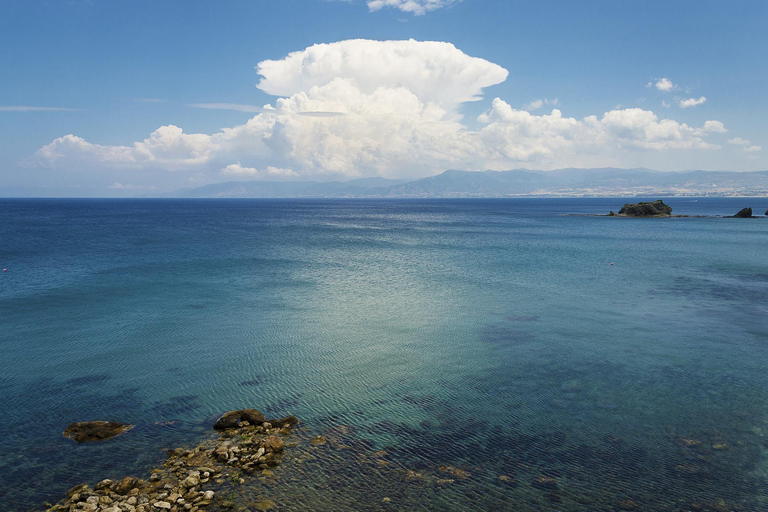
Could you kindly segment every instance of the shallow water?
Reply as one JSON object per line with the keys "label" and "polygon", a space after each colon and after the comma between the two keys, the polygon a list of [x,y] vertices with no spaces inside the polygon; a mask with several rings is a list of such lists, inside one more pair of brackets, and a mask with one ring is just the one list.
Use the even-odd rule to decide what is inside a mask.
{"label": "shallow water", "polygon": [[[273,416],[295,414],[304,421],[298,438],[324,434],[334,441],[318,447],[302,442],[277,470],[277,480],[231,491],[246,504],[265,495],[287,510],[389,509],[460,510],[687,510],[695,503],[714,509],[768,510],[766,445],[768,441],[768,269],[765,254],[768,220],[715,218],[631,219],[565,215],[619,210],[624,199],[519,199],[511,200],[0,200],[0,285],[0,390],[5,402],[0,420],[0,500],[12,510],[27,510],[58,499],[74,484],[142,472],[164,460],[163,448],[197,443],[221,411],[249,406]],[[78,446],[60,435],[70,421],[110,419],[138,425],[125,435],[103,443]],[[679,215],[730,215],[747,205],[762,213],[768,199],[671,199],[667,201]],[[456,479],[450,467],[469,472]]]}

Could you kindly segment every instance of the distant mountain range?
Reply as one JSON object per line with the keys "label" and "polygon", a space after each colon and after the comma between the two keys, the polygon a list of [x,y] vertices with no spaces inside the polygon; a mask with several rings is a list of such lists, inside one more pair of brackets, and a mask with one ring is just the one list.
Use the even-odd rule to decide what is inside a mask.
{"label": "distant mountain range", "polygon": [[748,172],[703,171],[665,172],[643,169],[600,168],[596,169],[564,169],[552,171],[521,170],[476,172],[449,170],[435,176],[414,180],[392,180],[381,178],[369,178],[340,182],[293,181],[242,181],[213,184],[197,188],[178,190],[173,197],[200,198],[446,198],[499,197],[579,197],[686,196],[768,196],[768,171]]}

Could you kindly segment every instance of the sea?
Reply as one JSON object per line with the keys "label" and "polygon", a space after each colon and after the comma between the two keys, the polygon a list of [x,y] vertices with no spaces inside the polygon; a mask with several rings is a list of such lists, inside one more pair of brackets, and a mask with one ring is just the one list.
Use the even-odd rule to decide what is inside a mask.
{"label": "sea", "polygon": [[[768,219],[725,218],[748,206],[762,217],[768,198],[673,198],[664,199],[682,218],[610,218],[602,215],[643,198],[335,200],[0,199],[0,510],[26,512],[63,499],[71,486],[130,475],[145,478],[165,460],[167,448],[195,445],[214,434],[212,423],[226,410],[255,407],[270,417],[296,415],[301,421],[273,477],[226,483],[236,510],[277,510],[768,511]],[[113,420],[136,425],[130,432],[104,442],[79,444],[61,435],[70,421]],[[328,440],[325,444],[309,443],[316,435]]]}

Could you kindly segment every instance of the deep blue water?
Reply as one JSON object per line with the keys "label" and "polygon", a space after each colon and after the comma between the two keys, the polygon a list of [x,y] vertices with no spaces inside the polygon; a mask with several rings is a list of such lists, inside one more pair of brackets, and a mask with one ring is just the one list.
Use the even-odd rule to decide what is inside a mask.
{"label": "deep blue water", "polygon": [[[164,460],[164,448],[198,442],[220,412],[252,406],[270,415],[297,414],[308,436],[347,426],[348,443],[360,450],[387,450],[387,463],[373,482],[362,468],[343,470],[368,456],[324,446],[324,462],[285,463],[283,484],[257,491],[274,497],[285,510],[375,509],[386,495],[395,509],[480,510],[646,510],[690,510],[698,504],[713,510],[768,510],[768,220],[716,218],[626,219],[576,215],[618,210],[626,199],[424,200],[0,200],[0,306],[0,510],[28,510],[59,499],[73,484],[142,473]],[[731,215],[746,205],[761,214],[768,205],[767,198],[670,198],[675,214]],[[78,445],[60,435],[70,421],[109,419],[136,424],[135,430],[105,443]],[[445,464],[468,471],[472,477],[443,487],[428,478],[446,477]],[[402,474],[417,470],[428,479],[414,483]]]}

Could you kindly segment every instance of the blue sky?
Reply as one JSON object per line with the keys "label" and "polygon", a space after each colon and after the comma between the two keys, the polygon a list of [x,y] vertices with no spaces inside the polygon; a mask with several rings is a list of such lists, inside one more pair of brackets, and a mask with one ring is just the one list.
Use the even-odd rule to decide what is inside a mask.
{"label": "blue sky", "polygon": [[0,0],[0,195],[27,192],[36,195],[138,195],[236,179],[348,179],[371,176],[422,177],[447,169],[550,169],[566,167],[648,167],[663,170],[707,169],[768,170],[766,31],[768,1],[681,2],[417,0],[285,1],[72,1]]}

